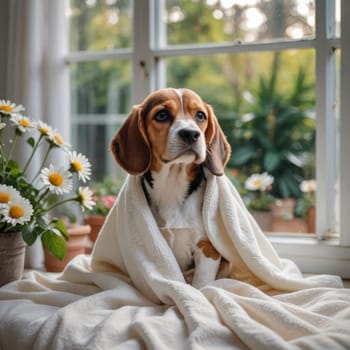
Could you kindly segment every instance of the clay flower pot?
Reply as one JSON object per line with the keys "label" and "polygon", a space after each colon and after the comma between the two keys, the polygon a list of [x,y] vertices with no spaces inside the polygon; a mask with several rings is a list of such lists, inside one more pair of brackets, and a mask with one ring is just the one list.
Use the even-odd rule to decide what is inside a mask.
{"label": "clay flower pot", "polygon": [[271,231],[272,221],[272,215],[271,211],[254,211],[253,210],[252,215],[260,227],[262,231]]}
{"label": "clay flower pot", "polygon": [[70,239],[66,243],[67,249],[67,253],[64,259],[61,261],[56,258],[49,252],[45,248],[44,252],[45,256],[45,266],[47,271],[52,272],[61,272],[70,260],[71,260],[77,255],[81,254],[85,254],[86,248],[90,245],[89,234],[91,230],[90,225],[75,225],[67,228]]}
{"label": "clay flower pot", "polygon": [[316,215],[316,211],[315,207],[312,207],[308,210],[306,219],[307,225],[307,229],[308,233],[315,233],[316,231],[315,227],[316,225],[315,219]]}
{"label": "clay flower pot", "polygon": [[101,215],[88,215],[84,217],[84,220],[85,224],[90,225],[91,229],[90,235],[89,236],[92,242],[95,242],[97,238],[99,232],[101,228],[105,221],[106,217],[107,216]]}
{"label": "clay flower pot", "polygon": [[10,282],[21,279],[23,274],[25,257],[25,242],[23,241],[21,232],[5,232],[7,233],[0,232],[0,287]]}

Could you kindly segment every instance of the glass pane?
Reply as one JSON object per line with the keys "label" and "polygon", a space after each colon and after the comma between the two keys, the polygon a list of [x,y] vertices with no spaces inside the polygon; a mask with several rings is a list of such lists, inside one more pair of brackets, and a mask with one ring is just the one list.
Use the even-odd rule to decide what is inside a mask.
{"label": "glass pane", "polygon": [[208,43],[213,42],[253,42],[281,38],[290,39],[313,38],[315,31],[315,0],[202,0],[198,1],[188,0],[166,0],[166,14],[163,19],[168,45]]}
{"label": "glass pane", "polygon": [[95,51],[110,50],[120,48],[129,48],[132,44],[132,0],[70,0],[68,12],[70,27],[70,47],[71,51]]}
{"label": "glass pane", "polygon": [[[211,104],[232,147],[232,155],[227,168],[227,172],[253,213],[267,211],[273,219],[265,230],[283,232],[310,232],[306,222],[307,210],[315,198],[315,191],[305,192],[312,189],[314,182],[304,183],[307,188],[301,187],[302,181],[315,180],[315,56],[313,49],[275,52],[244,53],[236,55],[227,54],[204,57],[179,57],[166,59],[168,86],[192,88],[207,102]],[[273,184],[262,191],[251,189],[248,178],[254,174],[261,174],[266,172],[273,177]],[[288,207],[282,207],[285,201]]]}
{"label": "glass pane", "polygon": [[334,108],[335,106],[335,115],[336,121],[335,125],[336,135],[336,151],[335,160],[336,182],[334,187],[335,199],[335,205],[333,209],[335,211],[331,214],[334,215],[335,220],[333,230],[329,233],[334,235],[339,236],[340,207],[339,178],[339,172],[340,166],[339,161],[340,147],[339,142],[340,144],[339,132],[341,123],[340,122],[340,79],[341,57],[341,49],[337,49],[335,52],[335,58],[336,76],[335,74],[336,82],[336,90]]}
{"label": "glass pane", "polygon": [[335,35],[336,37],[340,37],[341,29],[340,31],[341,21],[341,2],[340,0],[336,0],[335,5]]}
{"label": "glass pane", "polygon": [[116,174],[120,171],[117,167],[115,162],[109,150],[110,143],[114,135],[129,111],[131,107],[130,87],[131,77],[131,66],[130,62],[126,61],[113,62],[109,61],[102,62],[82,63],[72,65],[71,70],[71,92],[72,126],[72,137],[74,148],[79,150],[86,155],[92,164],[94,180],[100,180],[106,175]]}

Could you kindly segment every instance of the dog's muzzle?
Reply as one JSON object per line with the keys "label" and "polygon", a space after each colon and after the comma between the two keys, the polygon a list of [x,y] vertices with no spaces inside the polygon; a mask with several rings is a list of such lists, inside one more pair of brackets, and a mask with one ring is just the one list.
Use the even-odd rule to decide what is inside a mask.
{"label": "dog's muzzle", "polygon": [[183,129],[179,130],[178,134],[182,141],[184,141],[187,145],[191,145],[198,141],[198,140],[200,136],[200,132],[196,130],[185,128],[187,129]]}

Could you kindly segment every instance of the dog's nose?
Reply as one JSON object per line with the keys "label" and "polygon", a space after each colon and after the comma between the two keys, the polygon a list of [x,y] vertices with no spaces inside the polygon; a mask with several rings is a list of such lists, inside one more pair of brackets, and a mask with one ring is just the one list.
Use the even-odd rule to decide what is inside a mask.
{"label": "dog's nose", "polygon": [[200,132],[196,130],[190,129],[180,129],[178,133],[181,138],[186,144],[190,144],[194,143],[198,140],[200,136]]}

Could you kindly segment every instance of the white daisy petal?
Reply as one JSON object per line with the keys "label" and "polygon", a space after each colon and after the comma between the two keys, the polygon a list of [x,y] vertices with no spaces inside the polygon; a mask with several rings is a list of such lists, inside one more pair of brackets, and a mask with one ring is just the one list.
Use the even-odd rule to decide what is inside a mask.
{"label": "white daisy petal", "polygon": [[314,180],[305,180],[301,182],[300,186],[300,190],[305,193],[310,192],[315,192],[316,190],[316,181]]}
{"label": "white daisy petal", "polygon": [[61,195],[65,193],[69,193],[72,189],[73,186],[72,175],[69,171],[66,171],[63,167],[56,169],[52,164],[47,168],[42,169],[40,177],[45,187],[49,189],[52,192],[58,195]]}
{"label": "white daisy petal", "polygon": [[85,182],[90,179],[91,171],[91,165],[87,158],[82,154],[75,151],[71,152],[69,152],[69,156],[71,169],[72,172],[76,172],[78,174],[79,180]]}
{"label": "white daisy petal", "polygon": [[30,221],[33,214],[33,208],[30,202],[26,199],[22,197],[19,197],[14,200],[10,202],[8,206],[0,210],[3,216],[3,220],[8,223],[14,226],[18,224],[22,225]]}
{"label": "white daisy petal", "polygon": [[31,120],[27,117],[17,114],[13,114],[10,119],[15,127],[16,125],[17,129],[23,133],[30,129],[34,127],[34,125]]}
{"label": "white daisy petal", "polygon": [[273,183],[274,179],[270,174],[269,176],[266,172],[262,174],[253,174],[249,177],[247,179],[245,183],[245,188],[248,190],[254,191],[261,190],[259,191],[264,191]]}
{"label": "white daisy petal", "polygon": [[0,209],[3,208],[7,207],[9,203],[21,197],[20,193],[13,187],[8,185],[0,185]]}
{"label": "white daisy petal", "polygon": [[53,132],[52,128],[47,124],[41,121],[38,121],[35,125],[36,129],[43,135],[45,136],[49,136],[49,134]]}
{"label": "white daisy petal", "polygon": [[55,130],[51,130],[48,135],[49,139],[54,146],[59,147],[67,151],[69,151],[70,147],[71,147],[68,143],[64,141],[60,134]]}
{"label": "white daisy petal", "polygon": [[95,206],[96,203],[95,202],[93,199],[93,193],[89,187],[79,187],[79,201],[82,207],[83,212],[85,208],[89,210],[92,210],[93,206]]}
{"label": "white daisy petal", "polygon": [[0,113],[4,115],[11,116],[14,114],[17,114],[25,110],[25,108],[21,105],[17,105],[8,100],[0,100]]}

